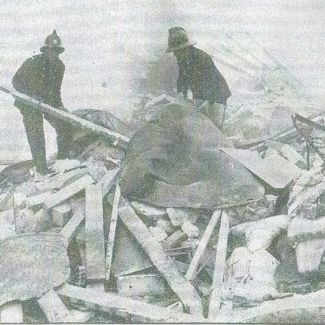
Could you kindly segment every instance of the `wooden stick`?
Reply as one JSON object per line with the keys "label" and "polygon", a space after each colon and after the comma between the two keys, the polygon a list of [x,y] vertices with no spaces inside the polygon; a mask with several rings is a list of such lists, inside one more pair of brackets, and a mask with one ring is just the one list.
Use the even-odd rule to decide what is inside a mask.
{"label": "wooden stick", "polygon": [[89,307],[106,312],[119,314],[121,312],[131,317],[131,321],[135,319],[140,322],[146,322],[155,323],[159,322],[170,323],[203,323],[205,319],[204,318],[180,312],[175,312],[169,309],[132,299],[119,296],[118,295],[106,292],[99,292],[74,286],[67,284],[65,284],[56,291],[61,296],[73,298],[85,303]]}
{"label": "wooden stick", "polygon": [[85,195],[86,203],[86,217],[85,221],[86,243],[86,272],[87,280],[101,280],[105,279],[105,251],[104,240],[103,217],[103,208],[102,195],[101,188],[95,185],[89,185],[86,189]]}
{"label": "wooden stick", "polygon": [[85,189],[85,187],[93,183],[94,181],[92,177],[88,175],[86,175],[69,185],[63,188],[57,192],[53,194],[49,194],[44,200],[44,204],[47,209],[49,209],[57,205],[62,203],[74,195],[81,191]]}
{"label": "wooden stick", "polygon": [[122,207],[119,210],[119,217],[142,247],[154,265],[165,279],[171,288],[181,300],[186,310],[189,310],[190,313],[196,316],[202,317],[203,313],[203,309],[200,297],[193,286],[185,279],[175,264],[171,259],[164,251],[161,245],[152,235],[149,230],[136,214],[128,202],[121,198]]}
{"label": "wooden stick", "polygon": [[110,227],[108,237],[107,247],[106,254],[106,279],[108,282],[110,278],[110,274],[112,266],[113,253],[115,240],[117,222],[118,214],[118,208],[121,194],[119,186],[117,183],[116,187],[114,200],[113,205],[111,218],[110,223]]}
{"label": "wooden stick", "polygon": [[103,127],[86,120],[78,117],[72,114],[58,109],[46,104],[44,104],[29,96],[20,93],[15,91],[11,91],[5,88],[0,86],[0,90],[13,96],[14,98],[22,103],[31,107],[31,109],[35,109],[44,113],[50,114],[50,115],[60,119],[73,125],[81,128],[85,130],[93,132],[105,137],[114,142],[120,145],[125,148],[130,139],[127,137],[122,135]]}
{"label": "wooden stick", "polygon": [[80,202],[78,207],[74,213],[72,217],[67,223],[61,230],[60,233],[67,241],[69,243],[72,239],[76,233],[85,217],[85,204],[83,200],[82,202]]}
{"label": "wooden stick", "polygon": [[101,188],[103,197],[105,196],[116,182],[120,168],[115,168],[111,170],[108,170],[103,178],[98,182],[98,186],[102,187]]}
{"label": "wooden stick", "polygon": [[223,280],[224,274],[227,249],[228,236],[229,232],[229,222],[227,212],[223,211],[221,219],[219,234],[218,242],[217,247],[215,265],[214,270],[212,288],[211,286],[212,292],[210,298],[208,318],[213,321],[219,313],[220,306],[221,300],[221,288]]}
{"label": "wooden stick", "polygon": [[216,210],[213,214],[205,231],[195,252],[192,260],[185,276],[185,278],[189,280],[189,281],[193,281],[195,279],[196,273],[200,260],[204,253],[206,249],[208,243],[217,224],[220,218],[221,212],[221,210]]}

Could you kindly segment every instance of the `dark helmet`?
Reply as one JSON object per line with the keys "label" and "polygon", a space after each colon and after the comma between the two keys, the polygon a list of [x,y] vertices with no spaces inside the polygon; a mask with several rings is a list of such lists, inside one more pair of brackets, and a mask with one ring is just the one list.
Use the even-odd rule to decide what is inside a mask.
{"label": "dark helmet", "polygon": [[45,51],[45,48],[54,48],[58,50],[61,53],[66,49],[60,45],[62,45],[61,39],[58,36],[56,32],[56,30],[54,30],[52,34],[46,37],[45,42],[43,47],[41,47],[40,51],[43,52]]}
{"label": "dark helmet", "polygon": [[166,51],[166,53],[173,52],[180,49],[190,46],[194,45],[197,43],[195,42],[190,42],[187,35],[186,31],[183,28],[179,27],[174,27],[169,29],[168,47]]}

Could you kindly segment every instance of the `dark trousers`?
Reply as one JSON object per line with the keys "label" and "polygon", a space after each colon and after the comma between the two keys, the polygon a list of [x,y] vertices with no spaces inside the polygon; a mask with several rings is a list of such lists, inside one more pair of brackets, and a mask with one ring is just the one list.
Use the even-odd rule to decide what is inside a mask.
{"label": "dark trousers", "polygon": [[[43,113],[32,110],[31,108],[27,106],[23,107],[19,104],[19,108],[23,116],[23,121],[24,125],[33,160],[36,167],[37,171],[41,173],[47,171],[46,157],[45,136],[44,132]],[[72,140],[71,127],[69,123],[60,120],[54,117],[44,113],[44,117],[56,131],[57,135],[57,146],[58,150],[57,155],[57,159],[64,159],[69,157],[69,145]]]}

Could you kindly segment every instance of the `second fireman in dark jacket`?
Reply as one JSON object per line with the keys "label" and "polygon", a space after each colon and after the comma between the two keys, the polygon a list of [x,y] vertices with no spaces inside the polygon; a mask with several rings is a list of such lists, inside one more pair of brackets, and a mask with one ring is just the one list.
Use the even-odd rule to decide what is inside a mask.
{"label": "second fireman in dark jacket", "polygon": [[186,98],[190,89],[192,91],[194,101],[201,104],[206,101],[207,101],[203,111],[217,126],[220,126],[220,122],[222,106],[216,104],[227,105],[227,99],[232,94],[225,79],[216,67],[210,55],[194,46],[195,42],[190,42],[185,30],[180,27],[174,27],[169,30],[168,48],[166,52],[173,52],[177,60],[179,71],[179,76],[177,82],[177,92],[182,94]]}

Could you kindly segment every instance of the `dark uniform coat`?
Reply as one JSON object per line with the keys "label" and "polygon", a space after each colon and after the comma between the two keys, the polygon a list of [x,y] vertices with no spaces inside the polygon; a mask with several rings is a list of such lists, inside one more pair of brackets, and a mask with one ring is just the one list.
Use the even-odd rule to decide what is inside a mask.
{"label": "dark uniform coat", "polygon": [[[63,62],[58,58],[51,64],[44,54],[40,54],[27,59],[18,70],[14,76],[12,82],[14,88],[20,92],[36,99],[43,100],[43,102],[57,108],[63,106],[61,98],[61,86],[65,69]],[[14,105],[19,108],[21,106],[17,100]]]}
{"label": "dark uniform coat", "polygon": [[[43,54],[39,54],[27,59],[18,70],[15,74],[12,80],[12,84],[15,89],[20,92],[43,102],[56,108],[64,109],[61,97],[61,86],[65,69],[63,62],[58,58],[51,61]],[[34,163],[39,172],[43,172],[47,169],[46,164],[45,141],[43,122],[43,114],[16,100],[14,104],[19,109],[23,116],[23,120]],[[57,133],[58,159],[67,158],[68,150],[68,146],[71,139],[70,125],[44,113],[44,116],[55,129]]]}
{"label": "dark uniform coat", "polygon": [[186,96],[189,88],[192,90],[194,99],[209,100],[210,104],[218,103],[226,105],[227,98],[232,94],[224,78],[216,67],[211,57],[205,52],[192,46],[190,48],[190,59],[186,62],[178,60],[179,71],[179,75],[177,83],[177,89],[178,93],[182,92]]}

